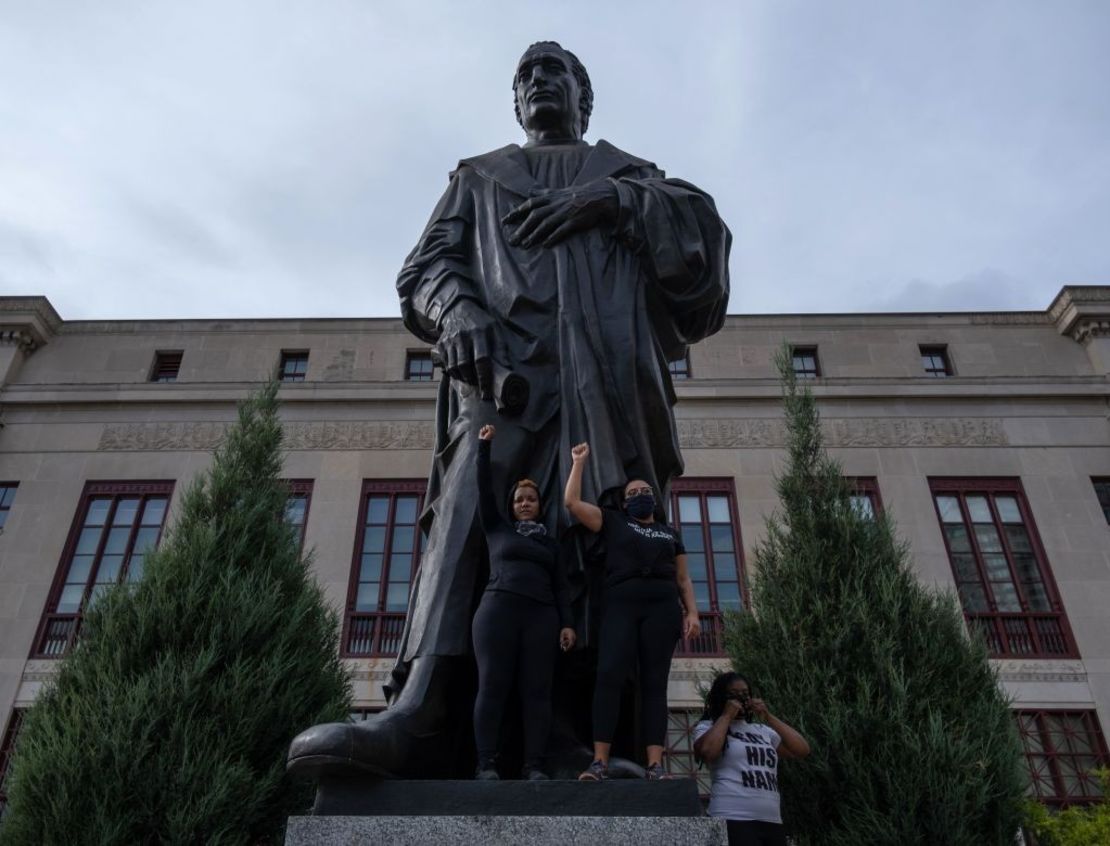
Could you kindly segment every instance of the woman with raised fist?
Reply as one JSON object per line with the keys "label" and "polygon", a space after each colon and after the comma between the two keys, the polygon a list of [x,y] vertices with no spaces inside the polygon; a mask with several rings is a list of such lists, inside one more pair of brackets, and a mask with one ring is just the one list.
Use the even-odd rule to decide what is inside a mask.
{"label": "woman with raised fist", "polygon": [[588,531],[602,533],[607,551],[593,710],[594,759],[579,780],[601,780],[608,777],[608,763],[619,710],[621,688],[629,667],[639,658],[642,725],[647,755],[646,778],[654,780],[666,777],[662,761],[667,722],[667,684],[672,654],[680,637],[691,638],[700,634],[700,624],[683,545],[676,531],[656,517],[657,503],[653,488],[641,479],[631,479],[624,486],[622,509],[604,509],[581,499],[582,473],[590,451],[587,443],[572,447],[572,468],[565,488],[564,505]]}
{"label": "woman with raised fist", "polygon": [[492,488],[491,449],[496,427],[487,424],[480,429],[477,462],[480,519],[488,547],[490,576],[472,623],[473,643],[478,666],[479,686],[474,709],[474,727],[478,756],[477,779],[498,780],[497,755],[500,728],[515,678],[523,713],[524,739],[524,779],[548,779],[542,765],[552,719],[552,683],[557,647],[572,649],[577,635],[572,627],[568,585],[558,556],[559,545],[538,519],[542,511],[537,484],[528,478],[516,482],[510,494],[509,519],[504,518]]}

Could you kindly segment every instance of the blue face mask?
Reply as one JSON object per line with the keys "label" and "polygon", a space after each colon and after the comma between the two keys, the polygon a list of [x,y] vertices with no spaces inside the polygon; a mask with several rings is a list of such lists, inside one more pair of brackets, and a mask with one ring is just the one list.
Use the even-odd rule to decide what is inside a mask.
{"label": "blue face mask", "polygon": [[625,500],[625,509],[628,514],[634,518],[641,519],[647,518],[653,514],[655,507],[655,499],[653,494],[639,494]]}

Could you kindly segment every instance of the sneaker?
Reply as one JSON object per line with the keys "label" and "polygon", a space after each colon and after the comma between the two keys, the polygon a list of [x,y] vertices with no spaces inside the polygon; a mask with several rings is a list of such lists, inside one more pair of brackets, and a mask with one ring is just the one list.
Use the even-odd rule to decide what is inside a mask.
{"label": "sneaker", "polygon": [[645,768],[645,778],[648,780],[665,780],[670,778],[670,774],[666,771],[661,763],[655,763]]}
{"label": "sneaker", "polygon": [[600,760],[594,760],[585,771],[578,776],[578,780],[587,781],[596,781],[605,780],[609,777],[607,764]]}
{"label": "sneaker", "polygon": [[500,780],[500,777],[493,760],[484,760],[479,762],[475,777],[476,780],[485,780],[487,781]]}
{"label": "sneaker", "polygon": [[550,778],[540,767],[532,765],[526,765],[522,772],[523,779],[531,781],[550,780]]}

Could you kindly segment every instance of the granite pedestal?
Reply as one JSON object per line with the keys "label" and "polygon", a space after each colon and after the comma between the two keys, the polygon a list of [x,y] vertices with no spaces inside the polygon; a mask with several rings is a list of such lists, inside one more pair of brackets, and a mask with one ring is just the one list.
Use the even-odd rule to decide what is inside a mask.
{"label": "granite pedestal", "polygon": [[722,846],[727,843],[724,822],[704,817],[694,780],[682,779],[658,781],[612,780],[599,783],[571,781],[409,781],[349,778],[321,781],[312,816],[290,818],[285,842],[293,846],[349,846],[353,844],[435,844],[441,846],[452,844],[518,844],[564,846],[576,843],[619,844],[689,844],[693,846]]}

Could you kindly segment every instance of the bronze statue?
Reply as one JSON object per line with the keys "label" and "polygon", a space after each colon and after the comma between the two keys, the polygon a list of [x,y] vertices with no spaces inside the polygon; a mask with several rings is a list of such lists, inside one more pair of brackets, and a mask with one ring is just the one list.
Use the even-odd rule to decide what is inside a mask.
{"label": "bronze statue", "polygon": [[526,473],[538,482],[548,532],[562,533],[569,527],[560,492],[571,466],[570,445],[589,440],[592,450],[582,493],[593,501],[608,501],[630,477],[642,479],[661,492],[683,470],[672,409],[675,399],[667,363],[685,356],[687,346],[717,332],[723,323],[729,292],[728,260],[731,236],[709,195],[602,140],[593,146],[583,140],[594,101],[589,78],[578,58],[553,41],[531,45],[518,64],[513,83],[516,113],[528,141],[461,161],[417,244],[404,263],[397,284],[405,324],[416,336],[431,344],[446,373],[439,392],[435,455],[422,524],[428,536],[410,599],[403,643],[388,691],[390,708],[363,723],[315,725],[292,741],[289,770],[310,775],[348,770],[424,779],[449,774],[455,749],[446,732],[458,713],[468,725],[470,701],[462,701],[469,664],[471,616],[484,584],[483,546],[476,513],[475,452],[481,426],[496,422],[498,435],[492,475],[498,491]]}

